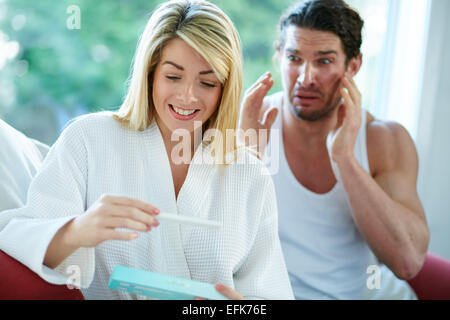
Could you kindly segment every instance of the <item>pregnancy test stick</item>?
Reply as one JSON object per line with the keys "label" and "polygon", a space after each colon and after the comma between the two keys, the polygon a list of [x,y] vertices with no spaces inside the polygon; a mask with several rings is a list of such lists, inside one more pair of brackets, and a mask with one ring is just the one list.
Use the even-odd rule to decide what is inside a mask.
{"label": "pregnancy test stick", "polygon": [[199,226],[203,226],[211,228],[219,228],[221,227],[221,223],[217,221],[209,220],[195,217],[185,216],[180,215],[161,212],[159,215],[155,216],[156,219],[164,222],[164,221],[177,223],[182,224],[189,224]]}

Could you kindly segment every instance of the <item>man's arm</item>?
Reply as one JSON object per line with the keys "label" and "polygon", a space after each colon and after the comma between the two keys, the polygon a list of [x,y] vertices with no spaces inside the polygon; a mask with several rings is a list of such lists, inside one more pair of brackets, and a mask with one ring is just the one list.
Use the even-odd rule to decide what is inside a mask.
{"label": "man's arm", "polygon": [[420,270],[424,261],[429,241],[429,232],[423,208],[418,197],[416,189],[418,170],[418,159],[416,150],[413,142],[406,130],[398,124],[373,121],[367,125],[367,144],[369,160],[372,170],[372,177],[358,164],[354,158],[340,159],[336,163],[351,206],[355,223],[363,236],[377,257],[384,263],[401,279],[412,279]]}

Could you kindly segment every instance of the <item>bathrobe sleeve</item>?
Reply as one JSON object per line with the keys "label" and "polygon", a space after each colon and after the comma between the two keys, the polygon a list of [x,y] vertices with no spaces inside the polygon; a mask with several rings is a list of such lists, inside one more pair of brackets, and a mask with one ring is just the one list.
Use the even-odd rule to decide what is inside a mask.
{"label": "bathrobe sleeve", "polygon": [[243,264],[234,275],[234,281],[235,289],[244,296],[245,299],[259,299],[282,300],[294,299],[278,234],[278,219],[274,185],[269,175],[267,175],[265,181],[266,186],[263,190],[262,197],[257,198],[264,199],[261,208],[260,221],[253,244],[250,248],[249,253]]}
{"label": "bathrobe sleeve", "polygon": [[36,176],[32,181],[27,196],[27,201],[24,207],[0,212],[0,249],[28,267],[48,282],[55,284],[67,284],[68,277],[73,275],[73,270],[80,270],[80,287],[88,287],[93,278],[94,268],[94,248],[80,248],[53,270],[42,264],[49,244],[58,230],[75,217],[85,212],[86,188],[87,175],[88,171],[86,146],[83,135],[82,125],[75,121],[61,135],[49,152]]}

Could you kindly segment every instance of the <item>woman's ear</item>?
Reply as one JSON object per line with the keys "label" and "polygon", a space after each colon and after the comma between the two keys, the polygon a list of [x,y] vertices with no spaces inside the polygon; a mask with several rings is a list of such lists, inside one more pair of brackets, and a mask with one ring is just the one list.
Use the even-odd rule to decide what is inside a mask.
{"label": "woman's ear", "polygon": [[354,77],[359,71],[361,67],[362,63],[362,54],[360,53],[359,55],[354,58],[352,58],[348,64],[346,72],[350,77]]}

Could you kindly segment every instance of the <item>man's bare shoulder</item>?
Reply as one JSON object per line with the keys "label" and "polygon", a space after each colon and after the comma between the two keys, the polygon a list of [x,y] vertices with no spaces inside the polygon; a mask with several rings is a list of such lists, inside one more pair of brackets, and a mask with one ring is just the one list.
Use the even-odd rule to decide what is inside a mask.
{"label": "man's bare shoulder", "polygon": [[397,167],[402,163],[406,166],[409,164],[416,168],[417,164],[417,152],[413,141],[407,130],[399,123],[391,121],[386,121],[375,118],[374,116],[367,112],[366,130],[367,134],[367,149],[370,166],[373,175],[375,175],[381,171],[389,170]]}

